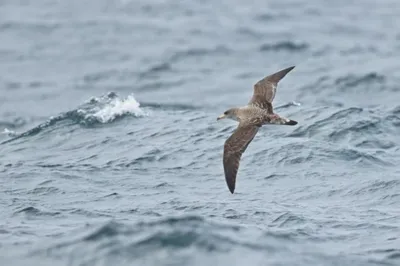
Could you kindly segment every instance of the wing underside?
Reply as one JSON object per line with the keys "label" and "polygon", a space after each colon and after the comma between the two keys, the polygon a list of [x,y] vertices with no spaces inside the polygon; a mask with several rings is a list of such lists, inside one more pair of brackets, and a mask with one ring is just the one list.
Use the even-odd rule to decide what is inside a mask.
{"label": "wing underside", "polygon": [[241,156],[255,136],[258,132],[259,126],[253,125],[243,125],[243,126],[239,124],[238,128],[235,131],[226,141],[224,147],[223,162],[226,182],[229,189],[232,194],[235,190],[236,178],[240,163]]}

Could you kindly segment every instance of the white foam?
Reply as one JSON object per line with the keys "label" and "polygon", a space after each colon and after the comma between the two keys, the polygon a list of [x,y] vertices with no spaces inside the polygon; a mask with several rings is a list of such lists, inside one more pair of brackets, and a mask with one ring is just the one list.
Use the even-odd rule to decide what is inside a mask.
{"label": "white foam", "polygon": [[3,132],[1,133],[3,134],[7,134],[9,136],[14,136],[18,134],[14,131],[10,130],[6,128],[5,128]]}
{"label": "white foam", "polygon": [[135,116],[145,116],[148,114],[140,108],[140,103],[135,99],[133,95],[129,95],[126,99],[114,98],[108,103],[103,106],[98,110],[94,113],[87,116],[93,116],[97,118],[100,122],[105,123],[113,121],[115,118],[125,114],[131,114]]}

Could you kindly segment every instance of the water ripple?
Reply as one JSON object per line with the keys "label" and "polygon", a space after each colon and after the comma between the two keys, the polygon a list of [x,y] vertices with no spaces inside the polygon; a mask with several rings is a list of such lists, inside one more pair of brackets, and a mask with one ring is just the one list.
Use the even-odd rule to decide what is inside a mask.
{"label": "water ripple", "polygon": [[309,45],[305,43],[298,43],[287,41],[283,42],[282,42],[271,44],[264,44],[260,47],[260,51],[279,51],[298,52],[303,51],[309,48]]}

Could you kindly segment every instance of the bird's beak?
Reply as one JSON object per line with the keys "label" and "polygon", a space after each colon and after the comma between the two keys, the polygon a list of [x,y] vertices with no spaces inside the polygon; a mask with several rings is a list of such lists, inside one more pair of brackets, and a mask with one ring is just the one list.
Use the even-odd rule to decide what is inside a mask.
{"label": "bird's beak", "polygon": [[217,119],[217,121],[221,119],[224,119],[226,117],[225,114],[220,115]]}

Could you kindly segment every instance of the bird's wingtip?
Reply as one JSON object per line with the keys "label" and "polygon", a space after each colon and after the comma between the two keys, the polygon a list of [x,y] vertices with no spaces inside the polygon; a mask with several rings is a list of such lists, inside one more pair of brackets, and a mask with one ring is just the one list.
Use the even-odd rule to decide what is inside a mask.
{"label": "bird's wingtip", "polygon": [[277,83],[285,77],[289,72],[295,68],[295,65],[293,65],[293,66],[282,69],[277,72],[274,73],[266,77],[266,79],[272,82],[277,84]]}
{"label": "bird's wingtip", "polygon": [[234,194],[235,188],[235,184],[233,183],[227,183],[229,191],[232,193],[230,194]]}

